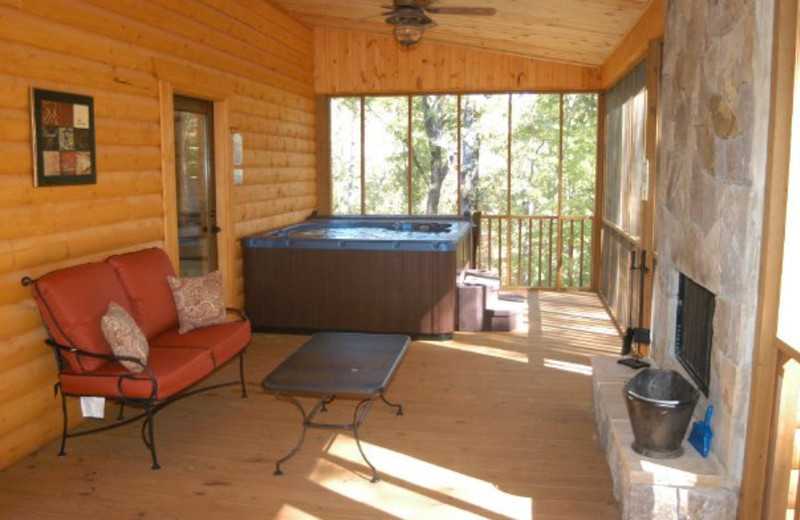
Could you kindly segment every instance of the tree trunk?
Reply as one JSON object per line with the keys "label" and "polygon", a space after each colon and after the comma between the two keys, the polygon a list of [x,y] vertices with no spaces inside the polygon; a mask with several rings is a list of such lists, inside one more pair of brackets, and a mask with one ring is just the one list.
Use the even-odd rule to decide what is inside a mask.
{"label": "tree trunk", "polygon": [[426,207],[426,214],[433,215],[438,214],[442,186],[449,170],[448,160],[445,149],[438,144],[441,140],[446,129],[446,114],[439,107],[442,97],[438,96],[423,96],[422,100],[424,128],[428,139],[431,155],[429,185]]}
{"label": "tree trunk", "polygon": [[476,121],[477,117],[475,108],[469,100],[465,98],[462,115],[462,147],[461,166],[462,172],[461,195],[462,199],[461,208],[462,213],[469,213],[479,210],[479,192],[477,188],[479,180],[479,169],[480,135],[476,132],[469,132]]}

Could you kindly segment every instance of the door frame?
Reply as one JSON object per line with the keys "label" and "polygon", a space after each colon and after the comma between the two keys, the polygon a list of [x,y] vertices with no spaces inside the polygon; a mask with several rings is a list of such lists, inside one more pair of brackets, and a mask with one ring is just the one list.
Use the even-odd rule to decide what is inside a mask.
{"label": "door frame", "polygon": [[179,241],[177,221],[178,216],[174,135],[174,95],[204,99],[213,103],[214,170],[216,195],[216,221],[221,230],[216,234],[218,257],[218,267],[222,275],[225,300],[230,304],[235,304],[236,291],[234,274],[236,235],[233,228],[232,205],[232,168],[228,94],[214,90],[204,90],[199,84],[178,82],[160,78],[159,87],[161,126],[161,137],[164,225],[164,248],[177,271],[179,264]]}
{"label": "door frame", "polygon": [[764,224],[762,238],[758,312],[756,327],[756,341],[752,363],[752,376],[744,470],[738,516],[740,520],[765,519],[776,506],[775,501],[780,499],[770,488],[776,485],[774,471],[788,454],[771,450],[771,446],[780,428],[781,418],[779,414],[781,375],[785,351],[777,337],[777,330],[787,206],[787,190],[790,172],[791,138],[792,129],[800,131],[800,120],[793,122],[795,81],[796,53],[799,26],[797,0],[775,0],[771,96],[772,100],[770,110],[764,212]]}
{"label": "door frame", "polygon": [[[638,247],[640,255],[642,250],[647,251],[648,256],[646,266],[648,275],[645,282],[644,293],[640,303],[641,309],[642,322],[638,326],[647,329],[652,329],[653,286],[655,282],[658,262],[656,209],[655,204],[658,173],[658,167],[659,87],[662,65],[662,37],[649,40],[645,67],[646,71],[646,87],[647,91],[645,131],[645,157],[647,161],[647,198],[642,201],[642,231]],[[649,344],[645,348],[649,354]]]}

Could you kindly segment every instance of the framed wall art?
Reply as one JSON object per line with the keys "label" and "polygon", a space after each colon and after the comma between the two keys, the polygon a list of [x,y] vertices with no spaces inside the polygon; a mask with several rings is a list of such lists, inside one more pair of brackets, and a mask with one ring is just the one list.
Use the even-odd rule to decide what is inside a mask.
{"label": "framed wall art", "polygon": [[96,184],[95,131],[94,122],[93,101],[91,97],[37,89],[32,89],[31,97],[34,165],[34,186],[46,186]]}

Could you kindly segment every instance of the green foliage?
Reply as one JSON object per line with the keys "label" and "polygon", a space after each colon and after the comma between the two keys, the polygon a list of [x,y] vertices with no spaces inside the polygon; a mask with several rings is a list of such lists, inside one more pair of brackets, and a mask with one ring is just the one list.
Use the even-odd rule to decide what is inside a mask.
{"label": "green foliage", "polygon": [[364,156],[365,166],[365,195],[366,205],[365,212],[369,214],[408,214],[408,162],[409,158],[407,133],[408,129],[408,103],[406,97],[366,97],[365,102],[365,152]]}
{"label": "green foliage", "polygon": [[516,94],[512,96],[513,108],[512,128],[513,136],[511,157],[512,193],[512,214],[523,215],[556,215],[558,210],[558,191],[560,94]]}
{"label": "green foliage", "polygon": [[352,97],[340,97],[331,99],[330,108],[331,132],[330,136],[331,156],[332,210],[333,214],[361,214],[361,128],[360,124],[361,110],[360,98]]}
{"label": "green foliage", "polygon": [[508,176],[507,172],[509,135],[508,122],[509,94],[478,94],[462,96],[463,109],[462,120],[462,211],[479,211],[489,214],[508,214]]}
{"label": "green foliage", "polygon": [[412,97],[412,179],[412,213],[417,214],[457,214],[457,194],[456,175],[458,155],[457,140],[457,96],[428,95]]}
{"label": "green foliage", "polygon": [[595,94],[564,94],[564,124],[562,211],[563,215],[594,215],[597,156],[597,98]]}

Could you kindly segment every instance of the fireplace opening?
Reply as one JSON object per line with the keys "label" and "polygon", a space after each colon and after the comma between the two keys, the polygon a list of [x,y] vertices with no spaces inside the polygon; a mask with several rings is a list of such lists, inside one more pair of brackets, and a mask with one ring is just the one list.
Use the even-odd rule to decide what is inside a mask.
{"label": "fireplace opening", "polygon": [[715,295],[680,272],[677,313],[675,353],[678,360],[695,382],[707,398],[710,379],[711,351],[713,335],[713,319],[715,308]]}

